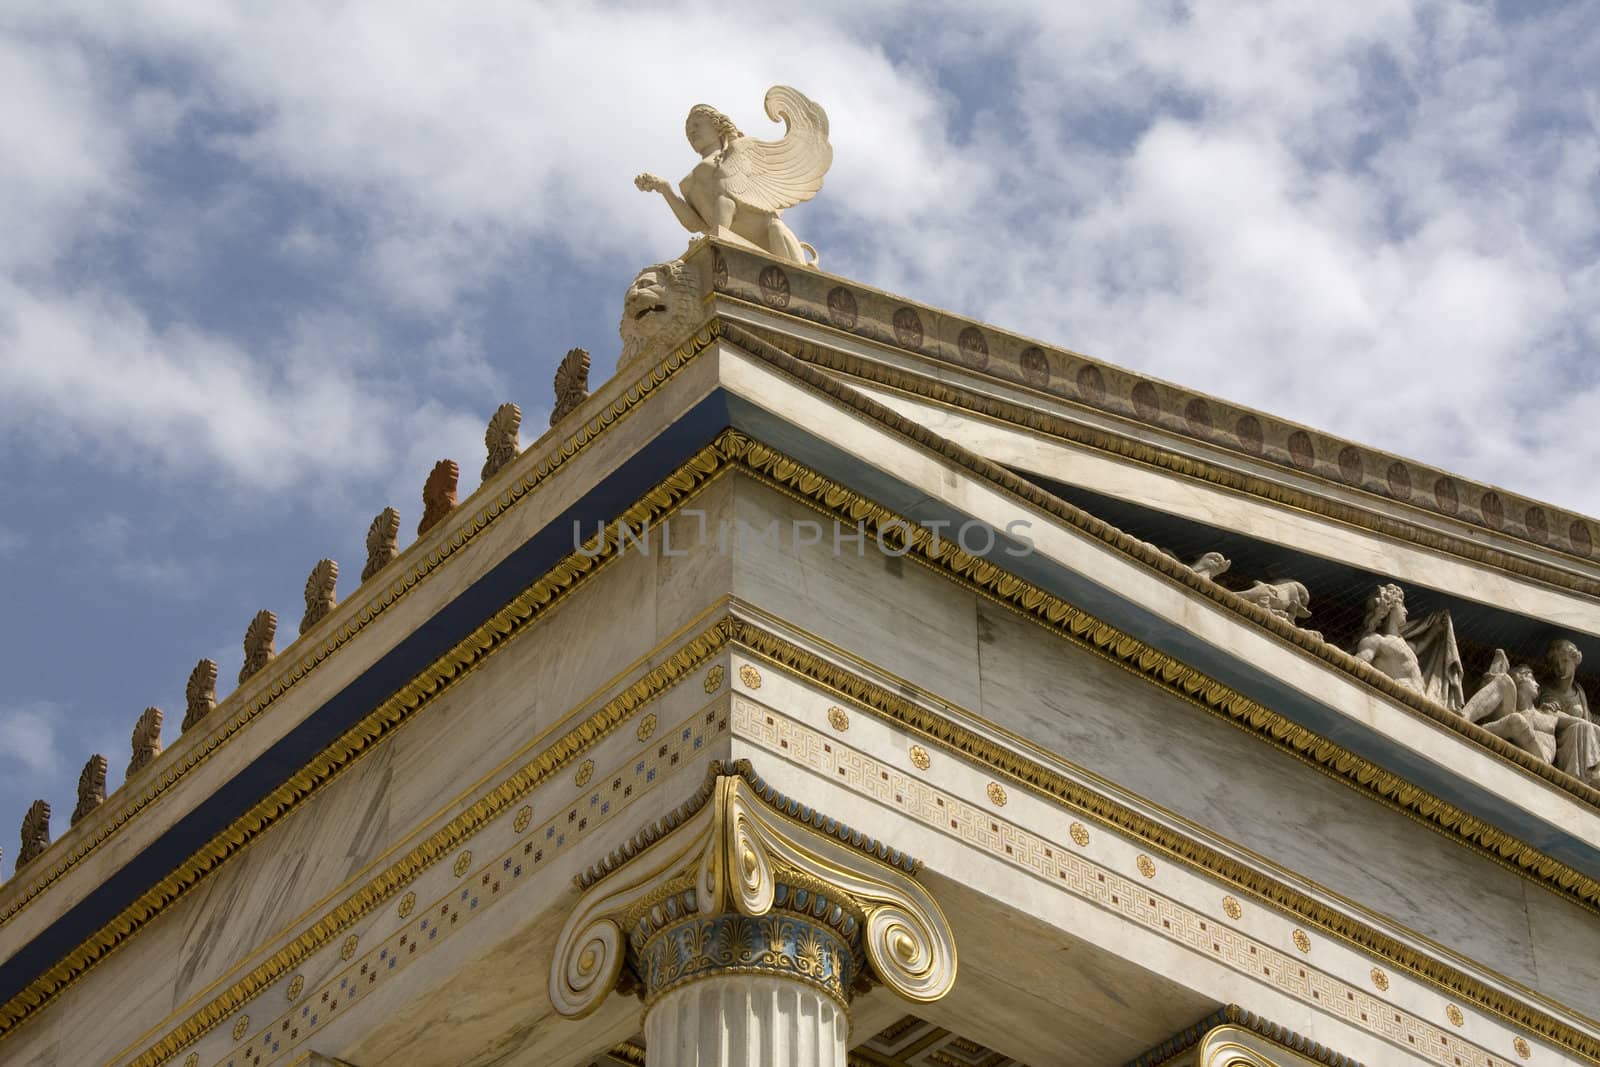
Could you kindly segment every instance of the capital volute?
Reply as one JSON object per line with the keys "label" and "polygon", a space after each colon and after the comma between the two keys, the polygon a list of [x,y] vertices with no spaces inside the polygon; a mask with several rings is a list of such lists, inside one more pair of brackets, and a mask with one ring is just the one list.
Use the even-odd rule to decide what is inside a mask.
{"label": "capital volute", "polygon": [[845,1005],[854,991],[875,979],[911,1001],[934,1001],[948,992],[956,973],[956,951],[947,921],[931,895],[914,877],[919,865],[906,855],[776,792],[742,760],[730,769],[716,763],[698,793],[577,879],[584,892],[557,941],[550,982],[551,1001],[562,1015],[577,1017],[593,1011],[624,980],[640,989],[648,1005],[665,993],[696,978],[741,973],[773,975],[812,985]]}

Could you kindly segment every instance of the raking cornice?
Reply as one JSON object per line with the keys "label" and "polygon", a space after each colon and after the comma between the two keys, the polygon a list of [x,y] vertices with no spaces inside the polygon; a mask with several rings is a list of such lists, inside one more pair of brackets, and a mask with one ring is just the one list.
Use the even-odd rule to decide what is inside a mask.
{"label": "raking cornice", "polygon": [[[906,437],[928,451],[997,486],[1018,501],[1100,541],[1193,592],[1245,618],[1306,653],[1362,681],[1390,699],[1479,744],[1526,771],[1591,804],[1600,806],[1599,791],[1468,721],[1348,653],[1275,616],[1233,592],[1201,577],[1177,560],[986,459],[950,441],[821,372],[804,361],[759,338],[737,324],[722,325],[724,343],[737,346],[832,399]],[[970,573],[988,583],[1003,574],[995,564],[965,554],[953,541],[940,541],[943,553],[953,559],[965,557],[958,573]]]}
{"label": "raking cornice", "polygon": [[[660,520],[725,469],[735,466],[837,518],[868,522],[888,544],[911,530],[912,557],[1191,701],[1226,716],[1268,740],[1296,752],[1346,780],[1592,907],[1600,900],[1600,885],[1506,834],[1390,774],[984,560],[967,555],[947,540],[937,550],[927,529],[914,529],[896,514],[737,431],[726,431],[621,517],[634,526]],[[0,1036],[15,1027],[204,876],[373,745],[393,727],[486,658],[603,563],[616,548],[610,543],[595,555],[574,553],[406,687],[250,813],[204,848],[148,894],[0,1009]],[[650,692],[635,686],[629,699],[565,738],[559,759],[568,759],[614,727]],[[1040,772],[1036,766],[974,738],[970,753],[1024,782]],[[766,358],[815,387],[861,399],[814,370],[776,352]],[[344,924],[370,908],[405,880],[405,867],[352,905]],[[777,647],[735,619],[720,625],[721,642],[738,632],[767,656]],[[907,709],[908,722],[953,746],[960,739],[923,712]],[[861,692],[861,682],[840,671],[836,681],[842,692]],[[246,1000],[272,979],[264,973],[236,994]],[[1029,484],[1013,478],[1017,488],[1051,508],[1053,502]],[[1427,958],[1399,944],[1394,952],[1419,968]],[[1240,602],[1241,613],[1268,627],[1275,620]],[[1499,994],[1467,995],[1448,982],[1445,986],[1488,1007]],[[1099,522],[1099,536],[1112,540],[1126,536]],[[425,851],[412,863],[430,864],[439,853]],[[1249,887],[1251,878],[1237,873],[1229,879]],[[815,669],[825,678],[833,668],[819,661]],[[1076,510],[1055,501],[1069,520]],[[1267,889],[1247,889],[1271,899]]]}
{"label": "raking cornice", "polygon": [[[0,928],[54,883],[195,770],[330,657],[334,655],[502,516],[514,509],[655,393],[664,383],[713,343],[719,323],[714,319],[608,400],[590,399],[584,420],[574,431],[554,428],[449,514],[448,518],[371,578],[320,625],[282,651],[261,674],[226,697],[206,718],[202,742],[174,744],[167,755],[114,793],[83,823],[84,833],[64,837],[0,889]],[[0,1009],[0,1034],[4,1034],[4,1012]]]}

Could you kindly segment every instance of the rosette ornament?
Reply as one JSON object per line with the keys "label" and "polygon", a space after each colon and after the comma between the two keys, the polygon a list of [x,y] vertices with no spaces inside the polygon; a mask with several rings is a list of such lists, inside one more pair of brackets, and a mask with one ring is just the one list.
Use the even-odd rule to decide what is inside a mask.
{"label": "rosette ornament", "polygon": [[[675,1034],[692,1031],[684,1014],[729,1001],[690,990],[705,980],[749,991],[769,987],[817,999],[843,1043],[844,1011],[853,993],[875,980],[914,1002],[936,1001],[950,989],[956,974],[956,949],[944,914],[916,877],[917,861],[774,791],[742,761],[729,774],[718,764],[699,793],[579,879],[585,891],[557,941],[549,991],[557,1012],[573,1018],[589,1013],[627,976],[646,1001],[646,1033]],[[751,999],[769,1005],[786,1003],[779,996]],[[753,1024],[756,1037],[772,1028]]]}

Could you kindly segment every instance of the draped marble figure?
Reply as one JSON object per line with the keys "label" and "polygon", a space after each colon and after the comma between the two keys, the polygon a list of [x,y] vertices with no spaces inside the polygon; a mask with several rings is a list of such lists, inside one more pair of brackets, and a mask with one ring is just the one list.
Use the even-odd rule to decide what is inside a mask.
{"label": "draped marble figure", "polygon": [[1594,784],[1600,781],[1600,727],[1590,710],[1585,692],[1576,679],[1576,670],[1582,660],[1582,653],[1571,640],[1560,638],[1550,643],[1546,659],[1551,678],[1543,689],[1544,698],[1557,715],[1556,733],[1557,747],[1555,762],[1559,769]]}
{"label": "draped marble figure", "polygon": [[1369,598],[1366,617],[1353,655],[1386,674],[1401,685],[1414,690],[1453,710],[1460,710],[1465,703],[1463,692],[1463,668],[1455,638],[1453,622],[1447,610],[1436,611],[1417,622],[1409,622],[1403,589],[1389,582],[1379,586]]}
{"label": "draped marble figure", "polygon": [[786,124],[785,136],[779,141],[763,141],[744,135],[727,115],[704,103],[691,108],[685,124],[686,137],[702,158],[675,192],[666,180],[648,172],[634,180],[640,191],[660,193],[685,228],[797,263],[816,264],[816,249],[800,241],[780,217],[782,210],[815,197],[832,162],[826,111],[797,90],[786,86],[773,86],[764,97],[768,117]]}

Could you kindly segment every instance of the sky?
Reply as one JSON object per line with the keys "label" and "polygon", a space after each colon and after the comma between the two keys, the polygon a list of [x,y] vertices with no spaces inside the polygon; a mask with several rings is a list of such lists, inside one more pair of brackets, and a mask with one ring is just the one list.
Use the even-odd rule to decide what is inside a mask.
{"label": "sky", "polygon": [[709,101],[754,136],[776,136],[760,105],[769,84],[792,84],[826,107],[836,157],[821,195],[784,216],[830,271],[1592,515],[1600,512],[1600,64],[1600,2],[1477,4],[1395,0],[1085,4],[598,4],[8,0],[0,9],[0,666],[0,871],[11,874],[26,805],[43,796],[64,833],[84,760],[103,752],[120,785],[141,710],[165,708],[167,742],[177,735],[187,674],[201,656],[221,664],[220,697],[232,689],[250,616],[276,610],[281,650],[296,632],[306,574],[325,555],[343,564],[342,593],[357,585],[367,522],[387,504],[400,508],[407,544],[433,461],[457,458],[463,498],[476,486],[486,420],[507,399],[522,405],[525,442],[547,425],[554,364],[573,345],[593,352],[595,384],[613,370],[622,293],[639,267],[681,253],[688,238],[661,202],[631,184],[641,170],[679,179],[696,160],[681,131],[688,107]]}

